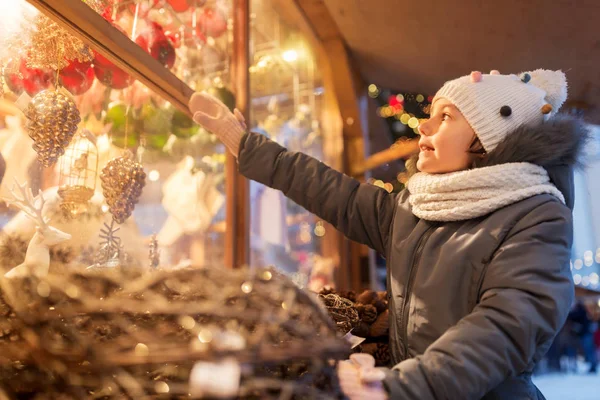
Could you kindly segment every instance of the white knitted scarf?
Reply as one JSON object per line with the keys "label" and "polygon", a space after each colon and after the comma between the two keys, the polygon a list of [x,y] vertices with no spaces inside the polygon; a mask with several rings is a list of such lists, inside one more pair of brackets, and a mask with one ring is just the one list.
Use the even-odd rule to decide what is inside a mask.
{"label": "white knitted scarf", "polygon": [[551,183],[547,172],[543,167],[528,163],[508,163],[445,174],[435,174],[417,173],[408,181],[409,199],[413,214],[419,218],[431,221],[458,221],[471,219],[486,215],[498,209],[538,194],[547,193],[556,197],[564,204],[564,195]]}

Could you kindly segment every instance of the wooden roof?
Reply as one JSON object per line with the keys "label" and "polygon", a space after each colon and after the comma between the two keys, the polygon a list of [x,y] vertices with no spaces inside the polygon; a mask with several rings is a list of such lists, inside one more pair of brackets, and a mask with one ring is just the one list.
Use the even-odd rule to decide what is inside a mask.
{"label": "wooden roof", "polygon": [[473,70],[487,71],[497,69],[504,73],[513,73],[540,68],[561,69],[568,74],[570,99],[590,103],[595,108],[585,114],[594,122],[600,122],[600,0],[506,0],[500,1],[466,0],[456,1],[434,0],[322,0],[347,44],[360,72],[367,83],[374,83],[386,88],[432,94],[447,80],[466,74]]}

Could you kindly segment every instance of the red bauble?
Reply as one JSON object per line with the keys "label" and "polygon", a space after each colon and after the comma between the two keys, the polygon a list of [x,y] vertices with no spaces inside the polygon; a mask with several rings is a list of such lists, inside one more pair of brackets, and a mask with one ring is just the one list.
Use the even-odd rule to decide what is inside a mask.
{"label": "red bauble", "polygon": [[94,69],[91,62],[80,62],[76,60],[72,60],[68,66],[61,70],[59,75],[61,84],[74,95],[80,95],[88,91],[92,85],[95,77]]}
{"label": "red bauble", "polygon": [[96,53],[94,61],[94,72],[98,80],[105,85],[114,89],[123,89],[131,85],[135,81],[132,77],[120,69],[102,55]]}
{"label": "red bauble", "polygon": [[144,19],[148,16],[149,12],[153,9],[160,8],[164,6],[165,0],[154,0],[150,3],[144,1],[132,2],[130,0],[126,0],[129,4],[129,9],[132,15],[135,15],[136,6],[139,2],[138,17]]}
{"label": "red bauble", "polygon": [[181,47],[182,36],[180,32],[174,32],[168,31],[164,33],[167,38],[171,43],[175,49],[177,49]]}
{"label": "red bauble", "polygon": [[5,82],[9,89],[14,93],[18,95],[22,93],[24,89],[23,84],[23,80],[18,71],[18,66],[16,65],[18,61],[11,59],[7,64],[4,72],[4,76]]}
{"label": "red bauble", "polygon": [[186,0],[167,0],[167,1],[174,11],[179,13],[187,11],[190,7],[190,3]]}
{"label": "red bauble", "polygon": [[174,47],[165,34],[161,25],[152,21],[149,27],[136,38],[136,43],[167,68],[171,68],[174,66],[176,55]]}
{"label": "red bauble", "polygon": [[53,81],[53,75],[52,71],[40,69],[28,68],[26,64],[26,59],[23,58],[19,60],[10,60],[7,65],[5,71],[5,81],[10,90],[16,94],[20,94],[24,89],[28,95],[33,96],[51,86]]}
{"label": "red bauble", "polygon": [[218,37],[227,31],[227,19],[223,12],[212,8],[205,8],[200,11],[197,20],[197,31],[199,35],[202,34],[206,36]]}

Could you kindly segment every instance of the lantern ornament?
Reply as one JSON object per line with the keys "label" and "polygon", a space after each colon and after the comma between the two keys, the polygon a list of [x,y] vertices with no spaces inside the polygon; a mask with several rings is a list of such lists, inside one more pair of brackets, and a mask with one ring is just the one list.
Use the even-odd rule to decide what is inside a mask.
{"label": "lantern ornament", "polygon": [[95,192],[98,170],[98,152],[95,137],[88,130],[84,129],[77,134],[61,158],[58,193],[62,200],[61,207],[69,216],[74,217],[87,211],[89,202],[93,196]]}

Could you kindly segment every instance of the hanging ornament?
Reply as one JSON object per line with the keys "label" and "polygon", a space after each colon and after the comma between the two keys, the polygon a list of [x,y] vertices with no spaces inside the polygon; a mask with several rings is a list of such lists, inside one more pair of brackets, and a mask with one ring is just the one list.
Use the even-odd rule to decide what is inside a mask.
{"label": "hanging ornament", "polygon": [[62,200],[61,207],[69,216],[74,217],[82,213],[87,211],[88,202],[91,200],[95,192],[98,169],[98,151],[95,138],[92,133],[86,130],[83,130],[76,135],[61,158],[61,163],[59,175],[59,186],[58,193]]}
{"label": "hanging ornament", "polygon": [[109,207],[109,210],[116,222],[120,224],[124,222],[132,213],[144,187],[146,175],[141,165],[133,160],[133,154],[128,151],[125,155],[113,159],[106,164],[101,173],[101,179],[104,196]]}
{"label": "hanging ornament", "polygon": [[80,95],[88,91],[91,87],[94,81],[95,76],[94,69],[90,61],[84,62],[80,62],[76,60],[72,60],[68,66],[61,70],[59,74],[61,85],[74,95]]}
{"label": "hanging ornament", "polygon": [[155,22],[151,22],[148,28],[139,34],[135,41],[143,49],[150,54],[153,58],[157,60],[164,66],[170,69],[174,66],[176,55],[174,46],[165,34],[162,26]]}
{"label": "hanging ornament", "polygon": [[31,96],[33,96],[41,91],[49,88],[52,84],[52,75],[51,71],[47,70],[32,68],[27,67],[26,59],[13,59],[8,62],[4,72],[4,77],[8,87],[14,94],[19,94],[25,91]]}
{"label": "hanging ornament", "polygon": [[52,166],[65,151],[77,129],[77,127],[81,120],[79,112],[74,102],[69,96],[58,90],[46,90],[33,97],[26,111],[27,124],[27,128],[29,135],[34,141],[33,148],[38,154],[38,160],[45,167]]}
{"label": "hanging ornament", "polygon": [[105,85],[113,89],[123,89],[131,85],[135,81],[132,77],[115,65],[99,53],[96,53],[93,63],[94,65],[94,71],[99,81]]}
{"label": "hanging ornament", "polygon": [[114,102],[109,105],[105,115],[104,122],[107,125],[111,125],[110,133],[112,145],[122,148],[127,148],[134,147],[138,144],[139,134],[135,129],[136,125],[136,121],[133,116],[133,114],[126,104],[119,102]]}
{"label": "hanging ornament", "polygon": [[123,253],[123,246],[121,242],[121,239],[117,234],[121,227],[115,226],[115,220],[113,219],[110,224],[104,223],[104,228],[100,230],[100,241],[98,250],[95,256],[95,263],[87,268],[89,269],[108,268],[115,268],[120,266]]}
{"label": "hanging ornament", "polygon": [[[43,14],[40,14],[36,16],[30,29],[30,45],[22,47],[28,49],[27,64],[29,68],[60,70],[66,67],[71,60],[78,60],[83,62],[92,60],[93,54],[90,48],[79,39],[62,28]],[[23,38],[28,37],[24,31]],[[58,53],[62,57],[57,57]]]}
{"label": "hanging ornament", "polygon": [[167,2],[175,12],[180,13],[187,11],[190,7],[191,5],[191,1],[185,0],[167,0]]}
{"label": "hanging ornament", "polygon": [[143,126],[143,132],[147,135],[146,139],[146,143],[149,148],[156,150],[161,150],[167,143],[172,127],[173,114],[172,109],[158,107],[151,101],[142,106],[140,114],[140,118]]}
{"label": "hanging ornament", "polygon": [[165,35],[175,49],[177,49],[181,47],[182,41],[182,36],[180,32],[167,31],[166,30]]}
{"label": "hanging ornament", "polygon": [[171,133],[178,138],[189,138],[193,136],[198,133],[199,127],[189,116],[178,109],[172,106],[168,109],[172,114],[172,120]]}
{"label": "hanging ornament", "polygon": [[164,5],[164,0],[153,0],[148,2],[139,0],[137,1],[126,0],[122,3],[128,3],[128,8],[132,15],[136,15],[136,6],[137,8],[137,13],[138,17],[143,19],[147,18],[149,14],[153,9],[158,8],[162,8]]}
{"label": "hanging ornament", "polygon": [[235,109],[236,103],[235,95],[230,90],[225,87],[221,85],[215,85],[207,90],[208,93],[214,96],[220,100],[232,111]]}
{"label": "hanging ornament", "polygon": [[210,7],[200,9],[197,19],[197,32],[200,34],[217,38],[227,31],[227,19],[225,14],[220,10]]}

